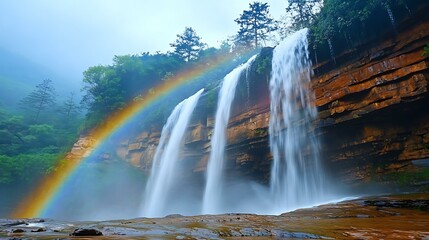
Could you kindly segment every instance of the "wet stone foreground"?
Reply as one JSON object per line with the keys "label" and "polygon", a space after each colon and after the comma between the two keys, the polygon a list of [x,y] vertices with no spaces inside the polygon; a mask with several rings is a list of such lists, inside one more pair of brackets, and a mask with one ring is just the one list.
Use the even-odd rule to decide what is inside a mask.
{"label": "wet stone foreground", "polygon": [[0,219],[0,239],[98,239],[429,239],[429,194],[407,194],[405,195],[370,197],[346,201],[335,204],[329,204],[307,209],[302,209],[277,216],[246,214],[207,215],[186,217],[179,215],[171,215],[164,218],[145,218],[96,222],[65,222],[46,219],[22,219],[18,220]]}

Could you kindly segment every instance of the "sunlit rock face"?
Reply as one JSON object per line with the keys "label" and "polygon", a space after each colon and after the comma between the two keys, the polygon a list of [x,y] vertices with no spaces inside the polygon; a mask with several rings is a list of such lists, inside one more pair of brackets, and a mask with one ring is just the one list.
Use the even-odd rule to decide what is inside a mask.
{"label": "sunlit rock face", "polygon": [[72,159],[76,157],[80,157],[81,156],[85,157],[89,155],[93,146],[95,142],[95,140],[89,136],[85,136],[78,139],[78,140],[73,146],[67,157],[67,158]]}
{"label": "sunlit rock face", "polygon": [[[319,131],[322,159],[334,177],[350,183],[359,183],[374,180],[389,180],[382,177],[393,172],[410,171],[414,169],[413,160],[429,158],[429,100],[428,95],[429,73],[429,65],[427,57],[422,56],[423,47],[429,42],[429,18],[424,14],[397,23],[397,33],[391,31],[368,42],[363,42],[345,51],[335,51],[335,64],[332,58],[323,59],[317,51],[311,52],[314,74],[309,86],[315,95],[314,105],[318,108],[319,115],[314,124]],[[248,80],[240,80],[232,107],[228,127],[225,166],[227,176],[239,176],[265,184],[269,183],[272,160],[269,145],[268,128],[270,116],[269,71],[257,71],[256,65],[250,69]],[[214,112],[207,111],[202,103],[195,108],[196,116],[186,130],[183,157],[192,170],[183,177],[191,179],[193,175],[204,176],[210,151],[210,144],[214,123]],[[155,149],[159,139],[159,129],[150,129],[129,140],[120,147],[127,150],[121,154],[126,160],[143,169],[149,170]],[[262,50],[261,56],[272,57],[272,49],[267,48]],[[319,58],[317,63],[315,57],[318,53]],[[200,101],[204,102],[204,95]]]}

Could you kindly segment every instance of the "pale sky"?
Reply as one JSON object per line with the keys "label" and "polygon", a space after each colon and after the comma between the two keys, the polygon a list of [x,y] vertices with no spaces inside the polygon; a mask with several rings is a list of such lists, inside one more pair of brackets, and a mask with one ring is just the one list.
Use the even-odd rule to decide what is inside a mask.
{"label": "pale sky", "polygon": [[[144,52],[171,51],[169,44],[176,39],[176,34],[181,34],[187,25],[194,28],[199,36],[210,46],[218,46],[219,42],[235,34],[238,30],[238,26],[234,21],[248,6],[254,0],[105,0],[0,0],[0,47],[23,56],[35,62],[48,67],[61,75],[66,75],[75,81],[81,82],[82,72],[89,67],[101,64],[110,64],[114,55],[137,54]],[[284,14],[287,0],[266,0],[270,7],[271,16],[278,20]]]}

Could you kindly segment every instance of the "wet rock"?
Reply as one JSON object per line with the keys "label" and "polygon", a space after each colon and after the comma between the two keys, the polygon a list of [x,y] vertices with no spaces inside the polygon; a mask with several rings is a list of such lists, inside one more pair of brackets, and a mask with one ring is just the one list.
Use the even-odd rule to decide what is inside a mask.
{"label": "wet rock", "polygon": [[180,218],[184,216],[180,214],[171,214],[166,216],[164,217],[166,218]]}
{"label": "wet rock", "polygon": [[30,222],[34,223],[44,223],[45,221],[45,219],[35,219]]}
{"label": "wet rock", "polygon": [[70,234],[70,236],[102,236],[103,234],[99,230],[95,229],[88,229],[82,228],[78,228],[74,230],[73,233]]}
{"label": "wet rock", "polygon": [[364,214],[357,214],[356,217],[359,218],[370,218],[371,216]]}
{"label": "wet rock", "polygon": [[273,234],[269,231],[265,229],[258,229],[248,228],[244,228],[240,230],[240,232],[241,236],[252,237],[273,236],[271,235]]}
{"label": "wet rock", "polygon": [[189,235],[193,237],[209,239],[216,239],[220,236],[217,233],[208,229],[200,228],[192,228]]}
{"label": "wet rock", "polygon": [[43,228],[37,228],[39,229],[31,230],[31,232],[44,232],[47,230]]}
{"label": "wet rock", "polygon": [[279,230],[273,230],[273,235],[277,237],[275,238],[282,238],[291,239],[289,238],[296,239],[320,239],[324,238],[324,237],[317,235],[308,233],[298,232],[291,232]]}
{"label": "wet rock", "polygon": [[425,199],[426,200],[368,200],[364,201],[364,205],[367,206],[373,206],[385,208],[387,207],[390,208],[404,208],[419,209],[425,211],[429,211],[429,200]]}
{"label": "wet rock", "polygon": [[14,229],[13,228],[12,233],[21,233],[26,232],[22,229]]}
{"label": "wet rock", "polygon": [[28,223],[24,221],[20,220],[17,220],[19,221],[8,222],[4,224],[3,224],[0,226],[8,227],[22,225],[28,225]]}

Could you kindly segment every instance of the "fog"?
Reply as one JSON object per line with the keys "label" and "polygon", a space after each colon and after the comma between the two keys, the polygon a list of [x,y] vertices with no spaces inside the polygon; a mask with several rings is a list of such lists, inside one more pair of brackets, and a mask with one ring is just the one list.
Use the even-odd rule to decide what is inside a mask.
{"label": "fog", "polygon": [[[207,1],[192,0],[180,1],[165,0],[155,1],[120,0],[94,0],[90,1],[78,0],[66,0],[62,1],[50,0],[16,0],[12,1],[0,0],[0,9],[2,9],[0,16],[0,47],[12,53],[17,54],[33,62],[49,69],[58,75],[56,81],[72,81],[74,87],[79,90],[83,71],[89,67],[101,64],[110,64],[114,55],[135,54],[159,51],[164,52],[172,50],[168,44],[175,40],[177,34],[181,34],[186,26],[193,27],[204,42],[211,46],[218,46],[220,42],[235,34],[238,30],[238,25],[233,21],[245,10],[252,1],[231,1],[227,0]],[[284,12],[286,1],[282,0],[270,0],[269,2],[271,15],[278,19]],[[38,78],[32,81],[40,81]]]}

